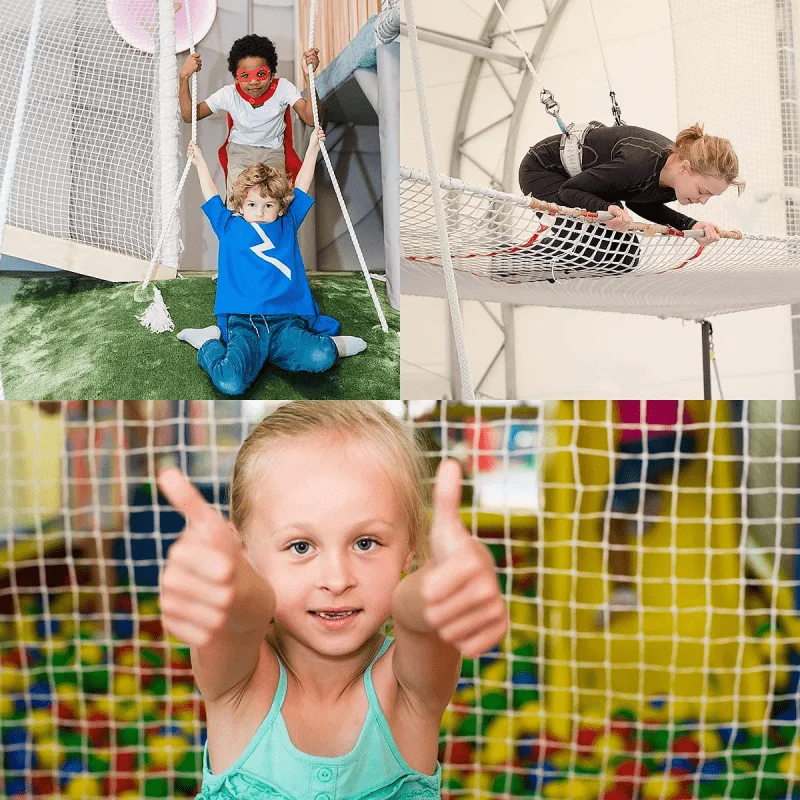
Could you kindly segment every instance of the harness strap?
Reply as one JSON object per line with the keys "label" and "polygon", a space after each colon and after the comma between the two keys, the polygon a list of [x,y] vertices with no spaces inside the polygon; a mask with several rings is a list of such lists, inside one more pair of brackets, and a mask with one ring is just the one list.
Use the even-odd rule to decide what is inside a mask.
{"label": "harness strap", "polygon": [[596,120],[587,123],[570,125],[566,133],[562,134],[560,144],[560,154],[562,165],[569,175],[573,177],[582,171],[582,152],[585,138],[588,132],[604,125]]}

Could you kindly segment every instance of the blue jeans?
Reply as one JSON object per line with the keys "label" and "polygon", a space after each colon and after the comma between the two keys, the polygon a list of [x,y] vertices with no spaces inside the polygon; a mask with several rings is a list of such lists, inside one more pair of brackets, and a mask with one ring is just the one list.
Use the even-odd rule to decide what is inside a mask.
{"label": "blue jeans", "polygon": [[306,321],[297,315],[229,315],[227,321],[227,345],[219,340],[207,341],[198,351],[198,363],[208,373],[217,389],[227,395],[240,395],[245,393],[255,380],[263,367],[268,362],[289,371],[323,372],[331,368],[339,358],[334,340],[330,336],[311,332]]}
{"label": "blue jeans", "polygon": [[[640,498],[644,493],[644,483],[651,484],[658,482],[665,474],[672,473],[674,466],[674,457],[677,440],[677,433],[668,431],[651,437],[624,442],[619,447],[611,511],[619,513],[633,513],[638,510]],[[695,446],[695,434],[684,430],[681,435],[680,453],[684,455],[694,452]],[[645,441],[647,448],[647,458],[645,471],[644,447]],[[688,460],[680,457],[678,461],[679,467]],[[631,484],[637,484],[631,488],[623,488]]]}

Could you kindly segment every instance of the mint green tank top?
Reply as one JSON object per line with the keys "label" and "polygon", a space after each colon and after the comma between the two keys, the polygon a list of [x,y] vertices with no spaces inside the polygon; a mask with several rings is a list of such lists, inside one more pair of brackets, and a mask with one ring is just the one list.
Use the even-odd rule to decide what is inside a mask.
{"label": "mint green tank top", "polygon": [[373,665],[386,651],[393,639],[387,637],[380,650],[365,672],[364,683],[369,703],[368,713],[356,744],[350,753],[335,758],[310,755],[299,750],[292,744],[281,711],[287,688],[286,672],[279,657],[280,676],[276,693],[269,711],[247,748],[233,765],[220,774],[212,774],[209,767],[207,744],[205,749],[202,789],[196,800],[390,800],[440,800],[441,768],[438,763],[434,775],[430,776],[412,769],[401,756],[376,696],[371,675]]}

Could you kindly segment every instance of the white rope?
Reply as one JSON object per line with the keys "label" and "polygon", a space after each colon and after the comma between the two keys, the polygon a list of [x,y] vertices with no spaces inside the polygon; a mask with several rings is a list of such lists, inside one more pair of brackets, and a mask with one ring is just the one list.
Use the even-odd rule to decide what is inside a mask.
{"label": "white rope", "polygon": [[43,8],[44,0],[36,0],[28,40],[22,71],[21,83],[16,106],[10,144],[0,192],[0,259],[2,259],[2,247],[13,181],[21,138],[24,119],[32,76],[32,68]]}
{"label": "white rope", "polygon": [[[147,289],[153,278],[163,245],[179,207],[181,195],[192,164],[192,157],[188,157],[176,191],[167,224],[163,226],[145,278],[134,294],[136,300],[150,299]],[[160,333],[174,330],[174,324],[158,287],[154,286],[152,301],[143,314],[136,316],[141,324],[153,332]],[[190,89],[192,110],[192,141],[196,141],[196,127],[197,123],[196,112],[197,80],[196,72],[191,75]],[[192,27],[190,1],[184,2],[191,55],[195,53],[195,41]],[[172,0],[159,0],[165,4],[169,4],[172,11]],[[170,47],[170,52],[174,55],[174,43]],[[165,46],[162,38],[161,47]]]}
{"label": "white rope", "polygon": [[601,57],[606,77],[608,87],[610,92],[614,92],[612,85],[609,71],[607,65],[605,54],[595,12],[594,5],[592,0],[588,0],[590,7],[596,35],[601,55]]}
{"label": "white rope", "polygon": [[[352,242],[361,268],[383,331],[388,332],[388,325],[377,295],[359,243],[348,212],[324,142],[320,142],[320,149],[345,221]],[[309,64],[307,68],[309,79],[309,91],[312,107],[315,132],[311,135],[316,135],[316,129],[319,125],[319,114],[317,105],[314,72],[313,66]],[[308,49],[313,49],[315,30],[316,0],[311,0],[310,9]]]}
{"label": "white rope", "polygon": [[[0,192],[0,261],[2,260],[3,242],[13,181],[21,138],[24,117],[32,76],[32,67],[36,44],[38,37],[44,0],[37,0],[34,9],[23,66],[20,89],[16,106],[10,144]],[[5,396],[1,370],[0,373],[0,400],[4,400]]]}
{"label": "white rope", "polygon": [[438,189],[437,171],[425,87],[422,74],[418,38],[413,5],[413,0],[405,0],[407,32],[412,58],[422,130],[426,154],[431,193],[436,219],[454,340],[457,356],[464,399],[469,402],[474,401],[474,393],[469,371],[464,332],[453,263],[451,256],[447,227],[441,193]]}
{"label": "white rope", "polygon": [[494,0],[495,5],[505,22],[509,30],[514,44],[520,52],[523,57],[528,70],[535,81],[541,82],[540,78],[529,59],[527,53],[521,45],[517,37],[516,33],[499,1],[500,0]]}

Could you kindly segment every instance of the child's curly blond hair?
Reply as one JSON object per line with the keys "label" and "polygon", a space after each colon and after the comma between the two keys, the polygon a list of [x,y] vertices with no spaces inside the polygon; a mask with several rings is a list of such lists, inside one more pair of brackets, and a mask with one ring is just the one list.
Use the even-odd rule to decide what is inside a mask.
{"label": "child's curly blond hair", "polygon": [[251,188],[260,187],[260,193],[262,197],[272,197],[279,205],[279,216],[285,213],[294,196],[294,188],[291,180],[284,169],[273,167],[263,163],[256,163],[243,170],[231,187],[230,196],[230,201],[234,211],[240,213],[247,194]]}

